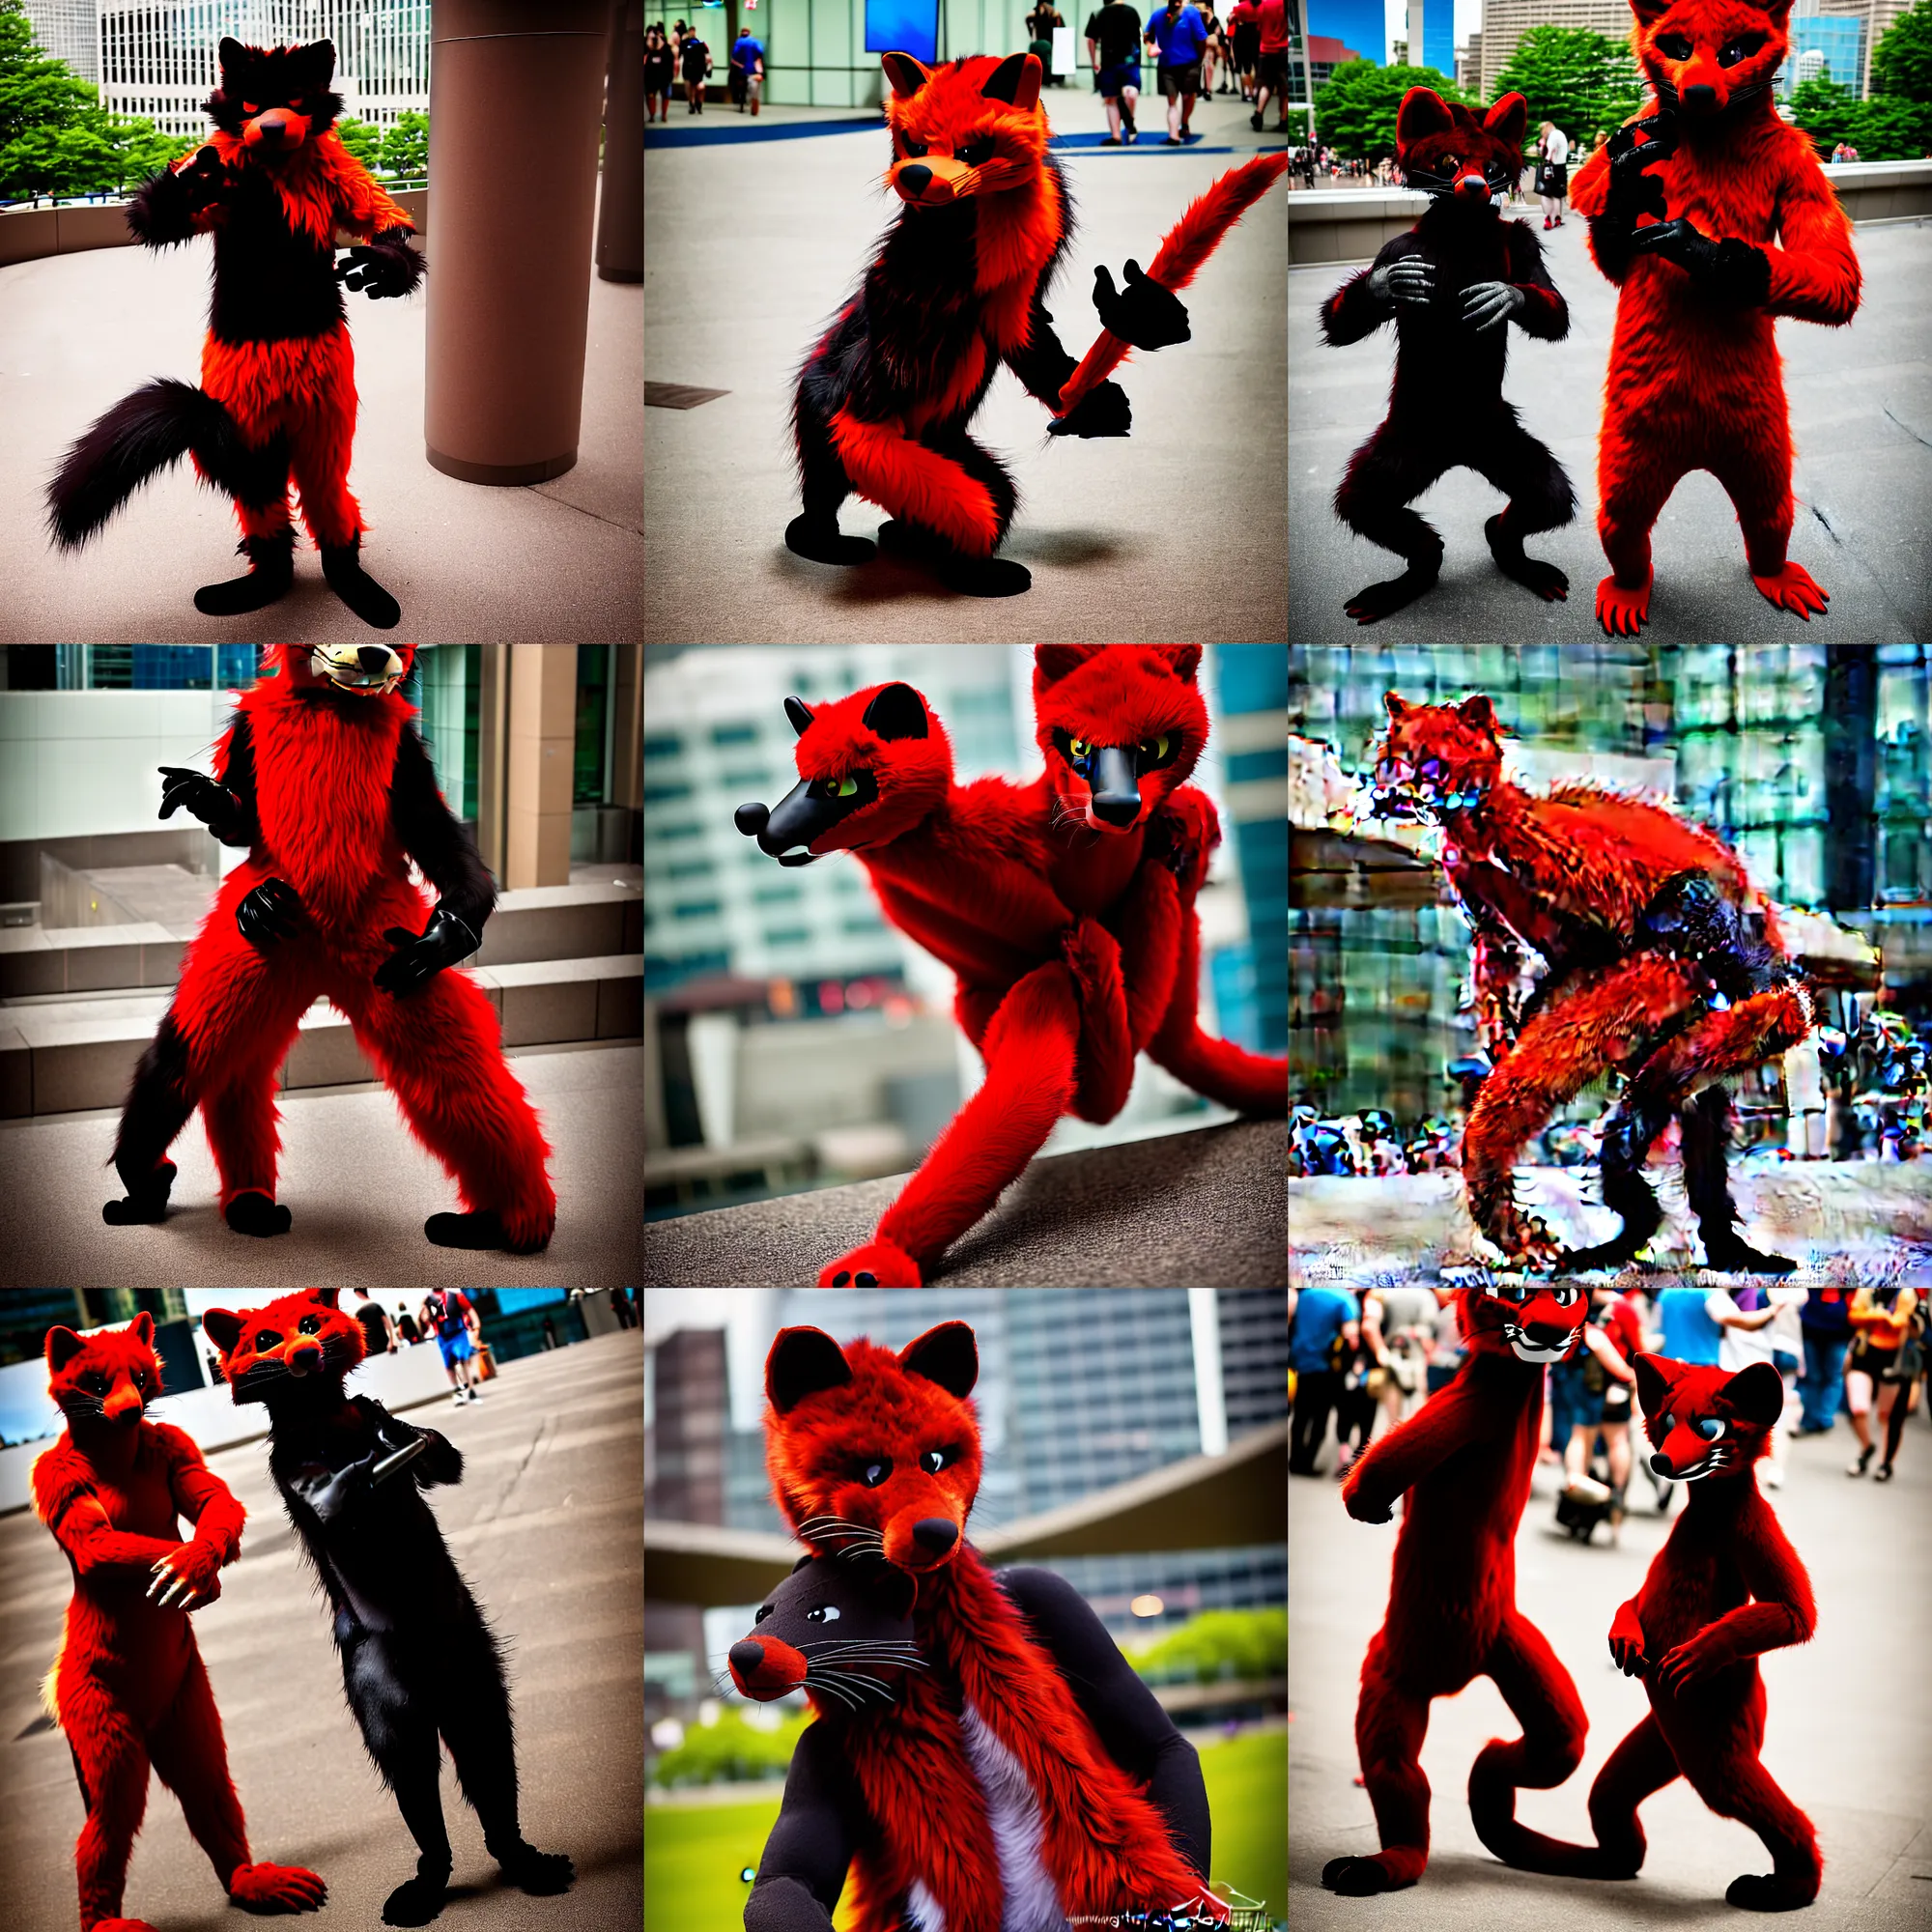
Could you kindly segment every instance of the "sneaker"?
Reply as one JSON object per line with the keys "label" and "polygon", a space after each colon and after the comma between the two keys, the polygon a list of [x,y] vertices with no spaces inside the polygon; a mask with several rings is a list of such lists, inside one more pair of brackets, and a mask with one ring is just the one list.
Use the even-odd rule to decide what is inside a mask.
{"label": "sneaker", "polygon": [[1549,231],[1553,225],[1550,217],[1545,216],[1543,223],[1543,227],[1546,232]]}
{"label": "sneaker", "polygon": [[464,1390],[460,1386],[452,1390],[452,1400],[453,1406],[464,1406],[467,1398]]}
{"label": "sneaker", "polygon": [[1878,1482],[1888,1482],[1892,1479],[1894,1472],[1892,1464],[1889,1463],[1884,1464],[1876,1471],[1874,1480]]}
{"label": "sneaker", "polygon": [[1258,132],[1263,130],[1264,123],[1262,114],[1258,111],[1250,114],[1249,123],[1252,129]]}
{"label": "sneaker", "polygon": [[471,1402],[480,1401],[480,1384],[470,1384],[469,1391],[469,1397]]}
{"label": "sneaker", "polygon": [[1870,1444],[1862,1448],[1855,1462],[1847,1465],[1846,1473],[1853,1477],[1861,1477],[1866,1473],[1875,1451],[1876,1445]]}
{"label": "sneaker", "polygon": [[1555,220],[1555,226],[1559,228],[1564,225],[1563,217],[1559,215]]}

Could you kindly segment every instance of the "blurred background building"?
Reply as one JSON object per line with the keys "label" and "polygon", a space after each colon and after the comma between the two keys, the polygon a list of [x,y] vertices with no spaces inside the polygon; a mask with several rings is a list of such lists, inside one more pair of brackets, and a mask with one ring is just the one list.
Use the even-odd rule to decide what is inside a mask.
{"label": "blurred background building", "polygon": [[[643,753],[647,1212],[661,1216],[909,1169],[981,1078],[981,1062],[952,1023],[953,976],[881,919],[861,864],[847,855],[810,868],[782,868],[734,829],[733,810],[749,800],[774,804],[797,782],[785,696],[812,703],[898,678],[923,691],[952,738],[960,783],[994,772],[1023,784],[1039,770],[1033,738],[1032,652],[1023,646],[646,647]],[[1203,1024],[1257,1050],[1282,1052],[1288,1030],[1286,919],[1287,650],[1264,645],[1209,648],[1201,674],[1212,720],[1209,748],[1193,780],[1215,798],[1225,837],[1203,895]],[[1107,1127],[1062,1121],[1046,1151],[1099,1144],[1220,1115],[1143,1057],[1126,1110]]]}
{"label": "blurred background building", "polygon": [[[1290,729],[1330,775],[1331,801],[1367,771],[1367,752],[1385,726],[1384,691],[1431,703],[1485,692],[1513,735],[1505,753],[1532,785],[1563,775],[1657,789],[1738,849],[1754,881],[1780,904],[1827,916],[1797,926],[1799,960],[1828,993],[1828,1018],[1850,1028],[1877,995],[1922,1030],[1932,1018],[1932,762],[1927,736],[1932,653],[1926,646],[1669,646],[1604,641],[1589,646],[1293,647]],[[1294,809],[1291,1080],[1293,1096],[1334,1115],[1385,1107],[1402,1122],[1451,1111],[1446,1064],[1473,1051],[1473,1022],[1460,1008],[1469,963],[1470,929],[1441,891],[1439,872],[1368,822],[1347,838],[1325,829],[1320,801]],[[1782,1138],[1785,1107],[1775,1062],[1739,1094],[1747,1138]],[[1871,987],[1872,970],[1861,939],[1877,948],[1882,986]],[[1603,1101],[1585,1094],[1575,1107],[1593,1112]]]}

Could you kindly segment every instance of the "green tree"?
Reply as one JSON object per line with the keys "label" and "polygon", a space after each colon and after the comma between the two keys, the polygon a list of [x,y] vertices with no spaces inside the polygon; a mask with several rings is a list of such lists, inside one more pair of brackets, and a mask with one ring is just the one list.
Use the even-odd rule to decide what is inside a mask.
{"label": "green tree", "polygon": [[1345,156],[1375,160],[1394,154],[1396,119],[1403,96],[1414,86],[1430,87],[1446,100],[1470,102],[1451,79],[1430,67],[1383,66],[1360,60],[1340,65],[1316,92],[1315,103],[1318,137]]}
{"label": "green tree", "polygon": [[1877,94],[1856,105],[1851,118],[1849,137],[1861,161],[1922,158],[1932,148],[1932,106],[1894,95]]}
{"label": "green tree", "polygon": [[1528,30],[1518,42],[1496,81],[1496,97],[1515,91],[1526,99],[1531,142],[1542,122],[1550,121],[1577,145],[1586,146],[1598,128],[1613,129],[1637,111],[1642,93],[1636,66],[1628,46],[1587,29],[1539,25]]}
{"label": "green tree", "polygon": [[366,167],[373,171],[381,166],[383,130],[376,126],[352,118],[338,122],[335,128],[345,149]]}
{"label": "green tree", "polygon": [[1850,133],[1858,103],[1850,88],[1832,79],[1828,72],[1800,83],[1789,99],[1794,124],[1809,136],[1820,156],[1828,156],[1838,142]]}
{"label": "green tree", "polygon": [[0,199],[65,191],[66,179],[81,161],[75,144],[62,145],[62,131],[81,125],[90,111],[97,112],[94,90],[60,62],[42,51],[17,0],[0,0]]}
{"label": "green tree", "polygon": [[1263,1679],[1286,1674],[1287,1626],[1285,1609],[1206,1611],[1198,1614],[1129,1660],[1137,1672],[1154,1682]]}
{"label": "green tree", "polygon": [[1918,4],[1899,18],[1876,43],[1871,58],[1871,85],[1873,94],[1895,97],[1926,106],[1932,106],[1932,0],[1918,0]]}
{"label": "green tree", "polygon": [[384,172],[393,177],[418,179],[426,177],[428,171],[429,119],[426,114],[412,110],[400,114],[395,125],[383,135],[382,160]]}

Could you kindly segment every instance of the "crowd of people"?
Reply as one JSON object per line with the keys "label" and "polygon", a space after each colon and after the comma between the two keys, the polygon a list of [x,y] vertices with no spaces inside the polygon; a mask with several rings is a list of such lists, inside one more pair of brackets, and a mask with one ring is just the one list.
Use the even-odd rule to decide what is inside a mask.
{"label": "crowd of people", "polygon": [[[1398,187],[1404,185],[1402,172],[1391,155],[1373,159],[1343,155],[1330,145],[1317,141],[1292,150],[1290,166],[1291,187],[1297,178],[1304,189],[1314,189],[1319,178],[1323,185]],[[1528,167],[1527,179],[1511,195],[1512,204],[1521,204],[1532,194],[1541,205],[1545,231],[1563,226],[1573,143],[1567,133],[1547,120],[1540,127],[1534,160]],[[1608,131],[1598,129],[1590,145],[1592,153],[1607,144]]]}
{"label": "crowd of people", "polygon": [[[1166,145],[1181,145],[1190,135],[1197,99],[1218,94],[1236,96],[1251,108],[1250,127],[1263,131],[1269,100],[1277,104],[1276,129],[1286,129],[1287,23],[1285,0],[1236,0],[1224,18],[1212,0],[1168,0],[1145,18],[1128,0],[1107,0],[1087,18],[1083,36],[1087,58],[1105,106],[1109,130],[1102,145],[1130,145],[1138,139],[1136,113],[1147,60],[1154,66],[1154,87],[1166,104]],[[1052,29],[1065,23],[1045,0],[1041,0],[1027,21],[1034,50],[1050,49]]]}
{"label": "crowd of people", "polygon": [[[1909,1287],[1665,1289],[1655,1294],[1595,1287],[1582,1348],[1548,1369],[1540,1457],[1562,1471],[1562,1492],[1604,1507],[1615,1538],[1633,1467],[1634,1358],[1642,1351],[1737,1373],[1756,1362],[1772,1363],[1784,1380],[1787,1402],[1758,1476],[1768,1489],[1783,1484],[1790,1438],[1829,1435],[1845,1414],[1858,1443],[1846,1475],[1890,1482],[1901,1451],[1905,1422],[1919,1406],[1926,1364],[1928,1299]],[[1375,1287],[1363,1293],[1324,1286],[1291,1292],[1291,1365],[1294,1379],[1290,1472],[1317,1477],[1332,1417],[1340,1455],[1332,1473],[1343,1477],[1378,1432],[1385,1434],[1453,1379],[1465,1358],[1459,1291],[1412,1286]],[[1652,1475],[1658,1510],[1668,1511],[1672,1485]]]}
{"label": "crowd of people", "polygon": [[[704,112],[706,81],[716,72],[712,50],[699,33],[680,18],[668,31],[661,21],[646,26],[644,47],[644,82],[647,124],[668,122],[673,86],[682,83],[688,116]],[[741,27],[727,53],[727,95],[739,111],[756,117],[760,111],[765,70],[763,46],[747,24]]]}

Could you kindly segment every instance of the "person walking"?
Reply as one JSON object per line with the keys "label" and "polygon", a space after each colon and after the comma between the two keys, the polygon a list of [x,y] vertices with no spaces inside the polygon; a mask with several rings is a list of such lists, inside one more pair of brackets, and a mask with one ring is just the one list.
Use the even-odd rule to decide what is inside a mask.
{"label": "person walking", "polygon": [[1541,126],[1538,145],[1537,190],[1543,206],[1545,231],[1563,226],[1563,203],[1567,196],[1567,165],[1570,145],[1563,131],[1546,120]]}
{"label": "person walking", "polygon": [[418,1312],[425,1334],[435,1334],[452,1388],[454,1405],[459,1406],[479,1400],[475,1363],[475,1342],[480,1339],[480,1319],[469,1297],[460,1291],[430,1292]]}
{"label": "person walking", "polygon": [[1658,1351],[1667,1358],[1702,1366],[1719,1366],[1723,1331],[1709,1314],[1709,1297],[1704,1290],[1687,1287],[1664,1288],[1656,1298],[1657,1321],[1662,1333]]}
{"label": "person walking", "polygon": [[1861,1450],[1846,1473],[1856,1477],[1865,1474],[1876,1447],[1868,1421],[1876,1384],[1878,1417],[1886,1435],[1886,1457],[1876,1480],[1889,1482],[1905,1417],[1910,1411],[1909,1392],[1922,1371],[1922,1348],[1914,1328],[1919,1298],[1913,1289],[1861,1287],[1856,1294],[1848,1316],[1854,1335],[1846,1371],[1847,1398]]}
{"label": "person walking", "polygon": [[1043,72],[1052,84],[1059,84],[1060,77],[1054,73],[1052,57],[1054,29],[1065,24],[1062,16],[1048,0],[1037,0],[1037,4],[1024,19],[1029,38],[1029,49],[1040,62]]}
{"label": "person walking", "polygon": [[749,25],[741,25],[728,56],[732,98],[743,114],[749,98],[751,114],[754,119],[758,114],[764,70],[762,45],[753,35]]}
{"label": "person walking", "polygon": [[1087,20],[1085,42],[1095,79],[1095,89],[1103,98],[1110,131],[1101,145],[1131,144],[1137,140],[1135,110],[1140,89],[1139,52],[1142,41],[1141,15],[1123,0],[1109,0]]}
{"label": "person walking", "polygon": [[1231,39],[1231,57],[1236,90],[1244,102],[1252,99],[1254,70],[1259,48],[1260,32],[1257,0],[1236,0],[1226,17]]}
{"label": "person walking", "polygon": [[1435,1294],[1426,1287],[1395,1285],[1371,1289],[1363,1298],[1363,1332],[1377,1366],[1384,1373],[1378,1396],[1385,1417],[1384,1435],[1404,1421],[1408,1398],[1422,1393],[1429,1349],[1435,1330],[1437,1308]]}
{"label": "person walking", "polygon": [[1207,42],[1207,31],[1199,10],[1188,0],[1166,0],[1165,11],[1151,15],[1145,36],[1146,44],[1156,51],[1157,87],[1167,105],[1168,131],[1164,145],[1181,145],[1190,136],[1192,112],[1201,89],[1201,64]]}
{"label": "person walking", "polygon": [[395,1345],[394,1327],[386,1312],[369,1291],[363,1291],[361,1300],[355,1311],[355,1318],[363,1331],[366,1355],[373,1356],[393,1351]]}
{"label": "person walking", "polygon": [[1256,131],[1262,131],[1269,97],[1277,98],[1276,131],[1286,133],[1288,41],[1286,0],[1257,0],[1258,47],[1255,70],[1254,112],[1250,116],[1250,127]]}
{"label": "person walking", "polygon": [[1843,1288],[1822,1288],[1809,1291],[1800,1314],[1803,1351],[1802,1414],[1796,1433],[1799,1436],[1831,1433],[1843,1396],[1845,1359],[1852,1336],[1849,1319],[1851,1296]]}
{"label": "person walking", "polygon": [[1353,1292],[1320,1285],[1299,1292],[1291,1321],[1290,1353],[1296,1379],[1291,1436],[1290,1472],[1313,1477],[1321,1473],[1317,1463],[1342,1381],[1334,1361],[1337,1345],[1351,1352],[1359,1333],[1361,1308]]}
{"label": "person walking", "polygon": [[[1731,1375],[1761,1362],[1776,1369],[1776,1343],[1771,1327],[1778,1313],[1778,1296],[1795,1304],[1804,1298],[1804,1290],[1770,1290],[1747,1286],[1711,1291],[1706,1297],[1705,1313],[1720,1331],[1718,1367]],[[1770,1431],[1764,1486],[1775,1489],[1782,1484],[1784,1465],[1784,1418],[1781,1414]]]}
{"label": "person walking", "polygon": [[1216,84],[1217,69],[1225,77],[1224,47],[1222,24],[1211,0],[1202,0],[1199,9],[1207,38],[1202,59],[1201,91],[1204,99],[1227,90],[1224,76],[1218,90]]}
{"label": "person walking", "polygon": [[1335,1398],[1338,1459],[1335,1479],[1344,1480],[1355,1461],[1364,1453],[1373,1435],[1380,1395],[1387,1377],[1370,1350],[1365,1325],[1356,1324],[1338,1339],[1334,1359],[1339,1384]]}
{"label": "person walking", "polygon": [[703,113],[704,81],[714,71],[714,65],[708,45],[695,29],[686,31],[679,46],[679,62],[685,88],[688,115]]}
{"label": "person walking", "polygon": [[655,22],[646,29],[643,69],[647,125],[654,121],[661,124],[668,121],[669,101],[676,74],[676,56],[661,24]]}

